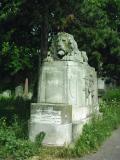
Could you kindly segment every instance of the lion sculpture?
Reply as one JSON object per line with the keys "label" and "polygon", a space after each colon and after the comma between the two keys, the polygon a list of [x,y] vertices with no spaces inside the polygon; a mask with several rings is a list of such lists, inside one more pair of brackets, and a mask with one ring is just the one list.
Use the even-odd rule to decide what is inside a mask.
{"label": "lion sculpture", "polygon": [[50,60],[73,60],[82,62],[86,61],[87,63],[87,55],[86,57],[85,52],[79,51],[76,41],[75,41],[73,36],[69,34],[64,32],[61,32],[59,33],[55,36],[54,37],[52,41],[51,46],[50,46],[47,58],[48,62]]}

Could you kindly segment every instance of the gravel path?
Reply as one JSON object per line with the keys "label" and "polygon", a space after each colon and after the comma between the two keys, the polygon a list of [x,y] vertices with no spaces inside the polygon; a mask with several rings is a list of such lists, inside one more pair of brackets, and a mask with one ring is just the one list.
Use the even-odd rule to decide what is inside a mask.
{"label": "gravel path", "polygon": [[78,160],[120,160],[120,128],[119,128],[113,132],[111,137],[107,139],[96,153],[94,154],[89,155],[82,158],[75,159]]}
{"label": "gravel path", "polygon": [[112,133],[111,137],[110,137],[107,139],[96,153],[88,155],[82,158],[72,159],[71,157],[70,159],[68,158],[62,159],[49,156],[48,157],[48,153],[45,157],[41,156],[40,157],[38,156],[34,157],[31,159],[28,160],[120,160],[120,127]]}

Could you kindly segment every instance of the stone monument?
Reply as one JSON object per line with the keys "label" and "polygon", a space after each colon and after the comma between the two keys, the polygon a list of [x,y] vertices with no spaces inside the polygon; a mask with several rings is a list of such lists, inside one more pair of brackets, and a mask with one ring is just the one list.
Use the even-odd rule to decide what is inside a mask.
{"label": "stone monument", "polygon": [[15,96],[18,97],[22,97],[23,95],[23,86],[20,85],[16,87],[15,90]]}
{"label": "stone monument", "polygon": [[106,90],[105,78],[103,77],[99,77],[98,80],[98,98],[100,103],[102,100],[102,96],[105,94]]}
{"label": "stone monument", "polygon": [[28,86],[28,78],[26,78],[25,81],[24,92],[24,96],[27,97],[29,92],[28,89],[29,91]]}
{"label": "stone monument", "polygon": [[105,90],[105,78],[100,78],[102,77],[98,78],[98,90]]}
{"label": "stone monument", "polygon": [[11,90],[7,90],[3,91],[3,92],[1,96],[6,98],[10,98],[12,95],[11,94]]}
{"label": "stone monument", "polygon": [[88,58],[85,51],[79,51],[77,44],[72,35],[62,32],[56,35],[53,39],[47,57],[44,61],[41,66],[39,81],[38,90],[38,94],[37,103],[31,104],[31,114],[29,128],[29,136],[31,140],[35,141],[35,136],[41,132],[45,132],[46,134],[43,144],[48,145],[52,145],[59,146],[68,145],[79,136],[82,131],[83,126],[90,118],[93,112],[98,112],[99,110],[98,102],[97,83],[97,76],[94,68],[90,67],[88,63]]}

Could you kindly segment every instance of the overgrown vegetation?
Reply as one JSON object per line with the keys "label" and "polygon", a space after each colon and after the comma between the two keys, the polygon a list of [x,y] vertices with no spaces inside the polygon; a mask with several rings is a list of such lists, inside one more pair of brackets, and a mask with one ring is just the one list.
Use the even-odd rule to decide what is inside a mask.
{"label": "overgrown vegetation", "polygon": [[29,119],[30,109],[30,105],[31,101],[32,100],[24,99],[20,97],[17,98],[13,97],[8,98],[0,97],[0,117],[4,117],[5,116],[8,120],[9,118],[9,123],[12,120],[14,115],[16,115],[21,119],[26,121]]}
{"label": "overgrown vegetation", "polygon": [[83,127],[83,131],[81,136],[77,139],[73,147],[69,146],[64,148],[55,148],[46,147],[42,148],[42,152],[40,155],[40,160],[52,160],[50,159],[57,160],[63,158],[64,160],[69,159],[80,157],[90,153],[93,152],[97,151],[102,144],[106,139],[108,137],[111,135],[112,131],[118,128],[120,124],[120,106],[118,102],[114,101],[114,103],[109,104],[105,102],[103,102],[100,106],[100,112],[104,113],[103,114],[102,116],[94,116],[90,122]]}
{"label": "overgrown vegetation", "polygon": [[60,152],[60,156],[65,157],[79,157],[91,152],[92,152],[98,149],[99,147],[104,141],[108,136],[110,136],[113,130],[118,128],[120,124],[120,89],[114,89],[116,90],[111,90],[107,91],[105,95],[104,94],[104,99],[107,101],[103,101],[100,105],[100,112],[103,114],[101,118],[101,116],[94,116],[91,121],[91,122],[87,124],[84,126],[82,134],[75,143],[75,144],[74,148],[64,148],[62,152]]}
{"label": "overgrown vegetation", "polygon": [[44,133],[39,133],[41,134],[37,136],[37,139],[35,143],[34,143],[27,139],[23,133],[24,126],[23,128],[21,124],[20,126],[19,120],[16,118],[15,117],[14,121],[11,126],[7,125],[6,120],[6,118],[2,118],[1,120],[0,118],[0,159],[8,159],[6,158],[13,160],[24,160],[36,154],[40,151],[41,144],[44,137]]}
{"label": "overgrown vegetation", "polygon": [[107,101],[107,103],[111,103],[112,101],[114,103],[118,102],[119,104],[120,100],[120,88],[116,88],[118,89],[110,89],[106,91],[103,97],[103,100]]}
{"label": "overgrown vegetation", "polygon": [[[31,156],[36,155],[40,155],[41,160],[48,158],[48,159],[52,157],[53,160],[55,156],[56,157],[58,158],[65,157],[63,158],[79,157],[89,153],[97,150],[107,137],[111,135],[112,131],[117,128],[120,124],[120,89],[116,89],[112,90],[112,89],[107,91],[103,97],[103,101],[100,105],[100,111],[102,114],[102,116],[94,116],[90,122],[84,126],[82,134],[77,140],[73,148],[70,147],[66,148],[52,148],[46,147],[40,148],[42,141],[44,137],[44,133],[42,133],[36,137],[36,143],[33,143],[28,140],[28,136],[26,131],[27,129],[27,120],[24,116],[20,116],[22,112],[19,111],[29,111],[24,108],[30,106],[30,101],[27,101],[20,98],[16,99],[13,98],[9,99],[0,99],[0,114],[2,109],[6,110],[13,111],[17,110],[19,112],[14,112],[14,114],[17,113],[18,117],[14,115],[14,121],[13,118],[13,113],[11,116],[11,124],[10,122],[9,124],[6,118],[2,118],[0,121],[0,158],[4,159],[9,157],[13,160],[19,160],[26,159]],[[6,114],[7,118],[9,119],[10,115]],[[18,107],[20,109],[15,109]]]}
{"label": "overgrown vegetation", "polygon": [[[60,158],[66,159],[70,159],[74,157],[80,157],[86,154],[96,151],[100,146],[106,139],[108,137],[111,135],[112,131],[118,128],[120,124],[120,105],[119,103],[120,91],[119,89],[116,89],[107,91],[104,97],[104,101],[100,105],[100,113],[102,113],[102,116],[96,116],[94,115],[92,119],[89,123],[84,126],[82,134],[76,141],[74,147],[69,146],[64,148],[46,147],[43,148],[41,154],[40,153],[41,160],[46,159],[50,160],[53,159],[57,160]],[[109,101],[109,97],[111,94],[111,98]]]}
{"label": "overgrown vegetation", "polygon": [[30,111],[30,100],[24,99],[21,97],[16,98],[14,97],[7,98],[3,97],[0,97],[0,159],[8,159],[6,158],[13,160],[23,160],[27,159],[27,158],[39,153],[43,139],[45,135],[44,133],[40,133],[36,138],[35,144],[28,139],[28,122]]}
{"label": "overgrown vegetation", "polygon": [[105,104],[107,103],[103,103],[102,105],[101,103],[101,110],[103,113],[103,117],[94,117],[90,123],[85,125],[83,131],[82,135],[80,137],[76,142],[75,147],[73,150],[73,155],[81,156],[92,151],[96,150],[103,142],[106,138],[106,137],[110,136],[111,132],[119,126],[120,122],[120,106],[118,104],[110,105],[112,106]]}
{"label": "overgrown vegetation", "polygon": [[88,154],[97,150],[102,144],[106,139],[108,137],[111,135],[112,131],[118,128],[120,124],[120,98],[119,100],[120,94],[120,89],[111,89],[113,90],[108,90],[103,96],[103,100],[104,100],[100,105],[100,113],[103,115],[97,116],[94,115],[91,121],[83,127],[83,131],[81,136],[77,139],[74,145],[75,146],[69,146],[64,148],[54,147],[53,148],[49,147],[43,147],[42,149],[42,153],[41,151],[39,160],[49,160],[53,159],[57,160],[61,158],[65,159],[70,159],[83,156],[86,154]]}

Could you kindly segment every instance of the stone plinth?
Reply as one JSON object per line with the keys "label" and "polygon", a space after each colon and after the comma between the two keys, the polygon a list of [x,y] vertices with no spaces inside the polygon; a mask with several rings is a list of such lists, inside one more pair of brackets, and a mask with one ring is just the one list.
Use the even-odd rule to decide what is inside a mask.
{"label": "stone plinth", "polygon": [[77,121],[72,123],[72,137],[73,143],[76,139],[80,138],[79,137],[82,133],[83,126],[90,121],[91,116],[87,117],[83,119],[80,120],[82,121]]}
{"label": "stone plinth", "polygon": [[51,104],[37,103],[33,103],[35,104],[31,104],[31,115],[29,125],[29,136],[32,141],[34,141],[36,136],[41,132],[45,132],[45,138],[43,142],[43,144],[50,145],[61,146],[66,145],[71,143],[72,139],[72,110],[71,106],[64,104]]}
{"label": "stone plinth", "polygon": [[51,62],[44,62],[44,63],[41,67],[41,75],[39,83],[38,94],[38,104],[39,102],[48,103],[60,103],[60,102],[64,104],[72,105],[72,121],[80,121],[82,117],[86,117],[98,106],[97,93],[97,84],[96,79],[97,79],[95,70],[91,67],[82,63],[78,62],[68,61],[55,61]]}

